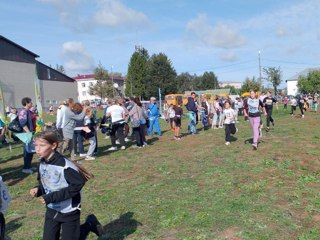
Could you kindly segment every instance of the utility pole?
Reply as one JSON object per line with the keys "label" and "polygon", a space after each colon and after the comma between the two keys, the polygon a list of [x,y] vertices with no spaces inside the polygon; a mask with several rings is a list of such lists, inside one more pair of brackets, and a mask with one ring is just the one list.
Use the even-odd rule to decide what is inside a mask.
{"label": "utility pole", "polygon": [[112,86],[113,94],[113,98],[115,95],[115,90],[113,84],[114,86],[113,77],[113,64],[111,67],[111,74]]}
{"label": "utility pole", "polygon": [[261,68],[261,64],[260,55],[261,51],[259,50],[258,54],[259,66],[259,78],[260,90],[262,93],[262,83]]}

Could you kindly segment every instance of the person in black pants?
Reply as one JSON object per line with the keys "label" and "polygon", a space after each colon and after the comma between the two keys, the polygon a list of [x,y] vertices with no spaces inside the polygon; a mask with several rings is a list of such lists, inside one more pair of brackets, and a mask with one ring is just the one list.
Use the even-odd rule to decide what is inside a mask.
{"label": "person in black pants", "polygon": [[301,94],[299,99],[298,102],[299,107],[301,112],[301,117],[304,118],[304,106],[305,100],[302,94]]}
{"label": "person in black pants", "polygon": [[265,115],[267,116],[266,120],[267,122],[267,126],[266,131],[268,132],[270,129],[270,121],[274,127],[274,119],[272,117],[273,103],[276,103],[276,107],[278,111],[278,102],[275,98],[271,97],[271,92],[269,91],[267,91],[267,95],[264,99],[263,102],[265,110]]}
{"label": "person in black pants", "polygon": [[[135,134],[137,147],[144,147],[146,144],[145,131],[147,115],[143,109],[142,108],[142,103],[141,103],[139,98],[134,98],[134,104],[129,113],[129,115],[131,120],[133,133]],[[138,125],[139,126],[134,126],[133,123]]]}

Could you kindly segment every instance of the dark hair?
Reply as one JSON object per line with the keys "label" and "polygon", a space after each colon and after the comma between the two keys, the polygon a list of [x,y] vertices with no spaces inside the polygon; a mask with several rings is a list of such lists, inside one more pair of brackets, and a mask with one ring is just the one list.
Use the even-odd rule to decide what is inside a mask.
{"label": "dark hair", "polygon": [[184,102],[180,99],[177,100],[177,105],[182,105],[183,103]]}
{"label": "dark hair", "polygon": [[139,98],[137,97],[135,97],[133,101],[140,107],[142,107],[142,104]]}
{"label": "dark hair", "polygon": [[35,139],[43,139],[49,143],[49,144],[54,145],[52,144],[57,143],[57,148],[60,140],[61,142],[61,138],[62,139],[60,135],[57,131],[48,130],[40,132],[36,135]]}
{"label": "dark hair", "polygon": [[191,92],[191,95],[195,95],[196,93],[195,92]]}
{"label": "dark hair", "polygon": [[25,106],[31,102],[32,102],[31,98],[27,97],[23,97],[25,98],[22,98],[21,102],[23,106]]}

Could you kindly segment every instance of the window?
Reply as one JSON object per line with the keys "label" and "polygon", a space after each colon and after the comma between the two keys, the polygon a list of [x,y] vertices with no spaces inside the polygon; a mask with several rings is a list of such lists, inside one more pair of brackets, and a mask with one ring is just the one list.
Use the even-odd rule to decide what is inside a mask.
{"label": "window", "polygon": [[51,100],[46,100],[46,105],[50,105],[51,104]]}
{"label": "window", "polygon": [[87,96],[86,95],[86,91],[83,91],[82,94],[83,97]]}
{"label": "window", "polygon": [[83,86],[81,87],[85,87],[85,83],[80,84]]}
{"label": "window", "polygon": [[52,104],[57,105],[58,104],[58,100],[52,100]]}

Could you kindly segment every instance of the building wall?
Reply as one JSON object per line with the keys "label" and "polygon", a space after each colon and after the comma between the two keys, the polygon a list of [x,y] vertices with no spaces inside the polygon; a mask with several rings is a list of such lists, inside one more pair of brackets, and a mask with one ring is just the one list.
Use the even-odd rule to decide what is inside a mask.
{"label": "building wall", "polygon": [[51,104],[55,106],[57,106],[59,101],[64,100],[68,98],[72,98],[76,101],[78,101],[77,87],[76,82],[68,82],[56,81],[42,80],[42,92],[42,99],[43,103],[42,104],[44,108],[48,108]]}
{"label": "building wall", "polygon": [[[21,99],[24,97],[30,97],[34,103],[36,102],[35,95],[35,80],[37,79],[36,72],[36,66],[35,64],[19,62],[0,60],[0,81],[3,87],[4,96],[5,100],[5,104],[11,106],[19,108],[21,107]],[[71,97],[77,100],[77,88],[75,82],[68,82],[56,81],[40,80],[40,92],[42,100],[42,104],[43,108],[48,108],[53,102],[53,100],[63,100],[69,97]]]}
{"label": "building wall", "polygon": [[223,88],[224,87],[228,86],[232,86],[236,88],[236,89],[240,89],[242,87],[242,83],[240,82],[221,82],[220,81],[219,86]]}
{"label": "building wall", "polygon": [[81,103],[84,100],[94,100],[98,97],[89,94],[89,86],[91,85],[95,85],[97,81],[98,80],[92,79],[87,79],[83,80],[77,80],[77,84],[78,98]]}
{"label": "building wall", "polygon": [[298,81],[287,81],[287,94],[290,95],[296,95],[298,93],[298,89],[297,85]]}
{"label": "building wall", "polygon": [[0,60],[0,81],[2,85],[4,94],[5,104],[10,106],[17,107],[21,107],[21,99],[24,97],[31,97],[35,102],[35,95],[34,86],[36,75],[36,66],[35,64],[19,62]]}

